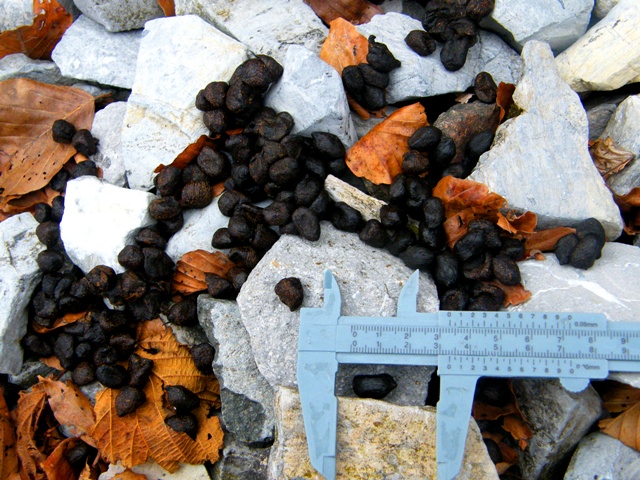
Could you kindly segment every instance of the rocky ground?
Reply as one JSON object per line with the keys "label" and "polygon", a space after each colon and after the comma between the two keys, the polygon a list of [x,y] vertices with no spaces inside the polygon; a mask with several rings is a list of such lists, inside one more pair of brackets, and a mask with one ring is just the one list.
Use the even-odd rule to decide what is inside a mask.
{"label": "rocky ground", "polygon": [[[612,194],[624,195],[640,185],[640,3],[636,0],[497,1],[493,13],[482,20],[477,44],[470,48],[465,65],[455,73],[444,69],[438,54],[420,58],[403,41],[409,31],[420,29],[424,8],[419,2],[387,0],[381,4],[384,11],[356,29],[386,44],[402,66],[391,73],[386,93],[387,113],[420,99],[426,106],[470,89],[478,72],[488,71],[496,82],[515,83],[514,101],[521,113],[499,126],[490,150],[482,155],[470,177],[506,198],[511,208],[538,214],[538,227],[572,226],[591,216],[603,225],[608,241],[595,265],[586,271],[559,264],[553,253],[519,263],[523,284],[533,296],[509,311],[600,312],[611,320],[638,321],[640,312],[640,240],[623,234],[623,220]],[[0,81],[21,76],[59,85],[74,85],[98,96],[108,93],[116,100],[97,112],[90,132],[99,140],[99,152],[92,157],[102,172],[102,179],[86,176],[68,181],[60,232],[69,258],[85,273],[101,264],[123,273],[117,256],[140,229],[156,223],[147,210],[154,199],[154,171],[159,164],[169,165],[186,147],[208,131],[194,102],[199,91],[211,81],[228,81],[237,66],[257,53],[271,56],[285,68],[282,76],[265,94],[265,104],[278,112],[289,112],[296,122],[291,133],[306,136],[319,131],[335,134],[348,149],[382,119],[363,120],[350,109],[339,73],[317,57],[329,29],[302,0],[254,1],[175,0],[176,17],[165,17],[155,0],[115,1],[69,0],[63,4],[77,17],[53,52],[53,61],[38,61],[17,53],[0,59]],[[309,463],[296,377],[299,310],[291,311],[274,294],[274,285],[284,277],[299,277],[304,291],[303,307],[320,307],[323,300],[323,270],[329,267],[340,283],[343,315],[394,316],[401,287],[412,272],[400,259],[360,241],[358,236],[323,222],[319,240],[313,242],[294,235],[283,235],[252,270],[234,301],[199,295],[197,303],[198,326],[174,328],[179,341],[193,346],[208,341],[217,350],[212,369],[221,383],[221,418],[226,434],[222,459],[211,468],[184,465],[170,476],[151,461],[135,470],[154,478],[278,479],[321,478]],[[338,432],[338,478],[435,478],[435,410],[432,405],[435,367],[345,366],[339,368],[335,391],[340,397]],[[513,393],[533,433],[517,465],[519,477],[527,480],[604,478],[620,480],[638,478],[640,454],[593,427],[603,414],[601,397],[592,385],[580,393],[569,393],[555,380],[513,379]],[[29,299],[42,275],[34,258],[45,249],[34,232],[39,223],[27,212],[1,222],[2,250],[0,257],[0,372],[25,389],[51,369],[36,359],[22,359],[21,338],[25,334]],[[199,249],[212,251],[211,234],[229,223],[216,198],[208,207],[184,211],[184,225],[166,244],[165,252],[176,263],[185,253]],[[475,420],[471,421],[460,479],[499,478]],[[604,183],[589,154],[588,141],[609,137],[636,158]],[[382,401],[356,398],[351,381],[355,374],[390,373],[398,386]],[[376,214],[380,202],[329,176],[324,187],[334,199],[347,202],[368,218]],[[438,289],[428,272],[421,272],[417,311],[432,312],[439,309]],[[0,15],[0,30],[10,30],[21,22],[21,2],[7,2],[12,6]],[[639,375],[618,373],[611,377],[640,388]],[[428,121],[442,128],[449,119],[444,114]],[[114,465],[101,479],[113,478],[119,468]]]}

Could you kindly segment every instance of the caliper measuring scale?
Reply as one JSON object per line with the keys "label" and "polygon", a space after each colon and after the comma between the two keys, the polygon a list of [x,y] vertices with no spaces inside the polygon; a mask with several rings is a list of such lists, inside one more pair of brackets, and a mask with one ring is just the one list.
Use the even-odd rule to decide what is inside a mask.
{"label": "caliper measuring scale", "polygon": [[562,385],[569,391],[578,392],[587,387],[591,379],[605,379],[610,372],[640,372],[640,323],[607,321],[604,315],[595,313],[442,311],[434,313],[420,313],[416,311],[419,277],[418,270],[411,275],[400,293],[396,317],[376,317],[342,316],[340,292],[336,280],[328,269],[324,275],[324,305],[320,308],[302,308],[300,317],[297,376],[311,465],[328,480],[336,479],[336,451],[337,399],[334,393],[338,363],[437,366],[441,384],[440,398],[437,404],[436,458],[439,480],[453,480],[460,471],[477,379],[483,376],[499,377],[559,378]]}

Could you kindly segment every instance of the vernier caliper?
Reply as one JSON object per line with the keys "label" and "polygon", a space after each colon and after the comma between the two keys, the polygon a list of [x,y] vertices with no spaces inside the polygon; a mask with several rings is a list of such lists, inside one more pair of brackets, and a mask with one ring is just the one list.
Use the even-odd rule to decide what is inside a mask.
{"label": "vernier caliper", "polygon": [[330,271],[326,270],[324,276],[324,305],[320,308],[302,308],[300,318],[297,376],[311,465],[328,480],[336,478],[337,399],[334,394],[335,378],[339,363],[356,364],[437,365],[441,383],[440,399],[437,405],[436,457],[439,480],[452,480],[460,472],[476,384],[480,376],[558,378],[568,391],[579,392],[588,386],[590,379],[605,379],[610,372],[640,372],[640,323],[610,322],[601,314],[580,313],[480,312],[441,311],[436,313],[418,313],[416,309],[419,280],[418,271],[411,275],[401,291],[398,303],[397,318],[341,316],[341,299],[337,282]]}

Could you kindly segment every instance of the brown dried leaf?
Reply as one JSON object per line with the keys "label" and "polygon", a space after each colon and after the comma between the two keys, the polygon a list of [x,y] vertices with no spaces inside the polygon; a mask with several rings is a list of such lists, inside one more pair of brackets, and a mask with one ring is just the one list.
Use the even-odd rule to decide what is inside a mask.
{"label": "brown dried leaf", "polygon": [[576,229],[568,227],[556,227],[554,228],[536,231],[531,234],[526,236],[525,241],[525,255],[528,256],[531,251],[553,251],[559,239],[571,233],[575,233]]}
{"label": "brown dried leaf", "polygon": [[470,93],[461,93],[455,96],[455,102],[462,104],[467,104],[473,98],[474,94]]}
{"label": "brown dried leaf", "polygon": [[498,86],[497,93],[496,103],[500,109],[499,120],[501,122],[509,112],[511,108],[514,103],[513,98],[513,94],[515,91],[515,85],[510,83],[500,82]]}
{"label": "brown dried leaf", "polygon": [[95,447],[95,443],[89,434],[93,428],[95,421],[95,413],[90,401],[76,385],[70,382],[65,383],[47,378],[39,377],[39,381],[48,397],[48,402],[56,419],[61,425],[66,426],[68,431],[75,437],[79,437],[87,443]]}
{"label": "brown dried leaf", "polygon": [[16,438],[14,426],[5,400],[3,388],[0,387],[0,479],[3,480],[9,479],[13,476],[17,475],[18,469],[18,458],[16,452]]}
{"label": "brown dried leaf", "polygon": [[622,214],[625,225],[624,228],[625,232],[630,235],[634,235],[640,233],[640,186],[631,190],[630,192],[623,196],[614,195],[614,198],[619,207]]}
{"label": "brown dried leaf", "polygon": [[60,362],[56,356],[52,354],[52,356],[44,358],[41,358],[41,360],[45,365],[63,372],[67,370],[61,366]]}
{"label": "brown dried leaf", "polygon": [[636,450],[640,450],[640,401],[628,409],[612,420],[606,421],[600,421],[599,425],[602,430],[602,432],[619,440],[626,445]]}
{"label": "brown dried leaf", "polygon": [[92,95],[76,88],[51,85],[24,78],[14,78],[0,83],[0,193],[1,205],[18,196],[43,188],[76,151],[71,145],[55,143],[50,130],[55,120],[64,119],[75,125],[78,129],[91,127],[94,114],[94,100]]}
{"label": "brown dried leaf", "polygon": [[143,474],[140,474],[136,473],[129,469],[126,469],[126,470],[120,473],[115,475],[112,480],[147,480],[147,476]]}
{"label": "brown dried leaf", "polygon": [[15,414],[16,418],[16,429],[17,437],[16,448],[22,469],[29,479],[45,479],[44,474],[40,467],[41,463],[45,461],[47,457],[40,449],[36,443],[39,439],[38,430],[40,420],[47,403],[47,398],[46,393],[40,384],[36,384],[30,392],[20,392],[17,406]]}
{"label": "brown dried leaf", "polygon": [[174,0],[158,0],[158,3],[160,7],[163,11],[166,17],[176,16],[175,15],[175,5]]}
{"label": "brown dried leaf", "polygon": [[498,217],[497,224],[499,227],[511,234],[533,234],[537,223],[537,216],[533,213],[528,211],[518,216],[514,211],[510,211],[505,214],[498,212],[497,217]]}
{"label": "brown dried leaf", "polygon": [[604,180],[607,180],[611,175],[621,172],[627,165],[627,164],[635,158],[634,154],[616,145],[609,136],[605,139],[597,139],[589,144],[589,150],[593,161]]}
{"label": "brown dried leaf", "polygon": [[[188,145],[175,159],[169,166],[173,166],[180,169],[183,169],[201,153],[202,149],[207,146],[215,149],[217,145],[216,142],[217,138],[212,138],[206,135],[201,135],[196,142]],[[166,168],[167,166],[160,164],[155,168],[154,173],[158,173]]]}
{"label": "brown dried leaf", "polygon": [[428,125],[424,108],[419,102],[398,109],[359,140],[354,146],[349,149],[346,155],[346,163],[349,168],[356,176],[365,178],[375,184],[390,184],[401,171],[403,155],[409,151],[408,140],[414,132],[423,126]]}
{"label": "brown dried leaf", "polygon": [[68,313],[61,317],[56,320],[51,327],[48,328],[37,324],[35,322],[31,325],[35,331],[40,334],[47,333],[70,324],[76,323],[78,321],[85,320],[87,316],[88,310],[83,312],[75,313]]}
{"label": "brown dried leaf", "polygon": [[207,288],[205,277],[205,273],[212,273],[218,276],[225,278],[229,270],[235,265],[226,255],[221,252],[215,252],[211,253],[203,250],[198,250],[184,254],[176,264],[176,269],[172,281],[172,291],[184,294],[189,294],[206,290]]}
{"label": "brown dried leaf", "polygon": [[366,0],[304,0],[306,4],[312,8],[318,17],[322,19],[324,23],[329,24],[335,20],[340,18],[357,25],[360,24],[368,23],[374,15],[384,13],[381,7],[373,4]]}
{"label": "brown dried leaf", "polygon": [[14,198],[3,205],[0,211],[0,222],[11,216],[21,213],[34,211],[34,207],[39,203],[45,203],[51,206],[53,199],[61,194],[47,186],[39,190]]}
{"label": "brown dried leaf", "polygon": [[517,409],[514,403],[510,403],[503,407],[499,407],[491,405],[478,401],[474,401],[472,411],[473,418],[477,420],[494,420],[517,412]]}
{"label": "brown dried leaf", "polygon": [[521,449],[524,450],[527,445],[527,440],[531,438],[533,434],[531,430],[521,417],[514,415],[509,415],[504,417],[502,427],[505,431],[509,432],[518,443]]}
{"label": "brown dried leaf", "polygon": [[640,401],[640,390],[629,385],[620,383],[618,382],[610,381],[607,389],[602,395],[604,409],[611,413],[618,413],[626,410]]}
{"label": "brown dried leaf", "polygon": [[17,29],[0,33],[0,58],[13,53],[23,53],[32,58],[50,60],[52,51],[66,30],[73,23],[73,17],[55,0],[48,0],[44,2],[40,0],[33,0],[33,11],[35,16],[32,25],[19,27]]}
{"label": "brown dried leaf", "polygon": [[502,290],[505,294],[505,298],[503,304],[506,307],[512,305],[518,305],[523,303],[528,300],[531,296],[531,292],[525,289],[522,284],[520,284],[513,286],[508,286],[503,284],[497,280],[487,281],[486,283],[496,286]]}
{"label": "brown dried leaf", "polygon": [[342,18],[338,18],[330,22],[330,28],[327,38],[323,44],[320,52],[319,57],[334,68],[341,75],[343,70],[347,66],[357,65],[361,63],[367,63],[366,58],[368,51],[368,42],[366,38],[358,32],[352,24]]}
{"label": "brown dried leaf", "polygon": [[73,448],[78,444],[79,440],[72,437],[62,441],[41,465],[42,469],[46,476],[47,480],[69,480],[75,478],[75,472],[67,460],[67,452]]}

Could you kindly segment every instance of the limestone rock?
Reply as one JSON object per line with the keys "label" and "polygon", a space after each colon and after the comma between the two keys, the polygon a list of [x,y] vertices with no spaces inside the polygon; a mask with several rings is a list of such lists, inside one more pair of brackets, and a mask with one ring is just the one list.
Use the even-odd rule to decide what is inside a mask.
{"label": "limestone rock", "polygon": [[375,35],[378,42],[385,43],[396,58],[401,61],[402,66],[390,73],[390,83],[386,91],[386,99],[389,104],[447,93],[465,91],[472,83],[478,72],[487,71],[493,76],[496,83],[500,82],[517,83],[521,75],[522,63],[518,55],[496,35],[481,30],[477,44],[470,49],[464,67],[456,72],[449,72],[443,66],[440,60],[441,43],[433,54],[427,57],[421,57],[407,46],[404,39],[410,31],[423,28],[421,22],[400,13],[388,13],[374,16],[369,23],[357,26],[357,30],[364,36]]}
{"label": "limestone rock", "polygon": [[589,125],[589,141],[595,140],[602,135],[607,125],[620,103],[626,99],[628,95],[622,94],[617,94],[613,93],[605,96],[601,95],[587,98],[583,103],[586,112]]}
{"label": "limestone rock", "polygon": [[516,0],[496,0],[492,14],[481,21],[481,26],[502,34],[519,51],[529,40],[536,40],[548,43],[554,52],[558,52],[567,48],[586,32],[595,0],[565,0],[561,2],[554,0],[539,0],[535,2],[523,2]]}
{"label": "limestone rock", "polygon": [[63,77],[59,69],[55,63],[51,61],[39,60],[34,60],[21,53],[16,53],[3,57],[0,61],[0,82],[12,78],[27,78],[46,83],[62,85],[72,85],[76,80]]}
{"label": "limestone rock", "polygon": [[0,14],[0,32],[12,30],[24,26],[32,25],[34,17],[33,8],[33,2],[30,0],[4,0],[2,6],[2,11]]}
{"label": "limestone rock", "polygon": [[182,229],[171,237],[166,248],[166,253],[175,261],[179,260],[181,256],[188,252],[200,249],[208,251],[212,251],[211,241],[213,233],[218,229],[227,226],[229,219],[221,213],[218,205],[219,197],[216,197],[211,204],[202,209],[192,209],[183,211],[184,221],[184,225]]}
{"label": "limestone rock", "polygon": [[101,25],[82,15],[67,30],[60,41],[52,52],[52,58],[65,76],[91,81],[123,88],[131,88],[133,84],[137,55],[140,44],[142,32],[110,33]]}
{"label": "limestone rock", "polygon": [[599,432],[595,432],[588,435],[581,440],[572,458],[563,480],[593,480],[594,478],[612,480],[623,480],[635,478],[640,478],[640,452],[631,448],[614,438]]}
{"label": "limestone rock", "polygon": [[24,361],[20,370],[17,374],[8,376],[8,381],[18,386],[22,389],[28,389],[37,383],[38,383],[38,376],[48,377],[49,375],[61,373],[54,368],[48,366],[39,359],[30,359]]}
{"label": "limestone rock", "polygon": [[[165,470],[152,460],[149,460],[146,464],[133,466],[131,470],[135,473],[145,475],[147,479],[162,480],[209,480],[210,478],[205,465],[193,465],[181,463],[176,471],[172,473]],[[99,480],[108,480],[121,478],[118,474],[122,473],[125,469],[122,464],[109,464],[109,469],[98,477]]]}
{"label": "limestone rock", "polygon": [[336,134],[348,149],[357,141],[357,135],[350,115],[350,111],[340,75],[314,53],[301,46],[290,45],[283,62],[284,72],[280,80],[273,85],[265,97],[265,104],[279,112],[286,111],[293,116],[295,123],[292,133],[307,136],[318,131]]}
{"label": "limestone rock", "polygon": [[259,480],[267,480],[267,464],[270,451],[270,447],[259,448],[257,447],[253,448],[245,445],[235,439],[232,434],[225,432],[224,441],[224,448],[220,459],[214,464],[212,476],[213,480],[240,480],[244,479]]}
{"label": "limestone rock", "polygon": [[597,18],[604,18],[610,11],[620,0],[595,0],[595,4],[593,14]]}
{"label": "limestone rock", "polygon": [[0,282],[0,373],[19,374],[22,364],[22,349],[19,342],[26,333],[28,317],[28,305],[32,294],[42,275],[36,262],[37,255],[46,248],[39,241],[35,234],[35,230],[38,224],[30,213],[23,213],[11,217],[0,223]]}
{"label": "limestone rock", "polygon": [[73,0],[82,13],[94,21],[104,26],[108,31],[117,32],[142,28],[147,21],[160,17],[164,17],[164,13],[158,4],[157,0]]}
{"label": "limestone rock", "polygon": [[640,187],[640,95],[634,95],[629,97],[621,103],[610,120],[601,137],[604,138],[611,137],[616,145],[634,154],[637,157],[629,163],[621,172],[612,175],[609,179],[608,184],[617,195],[624,195],[634,188]]}
{"label": "limestone rock", "polygon": [[[326,222],[321,222],[321,238],[316,242],[307,241],[299,237],[286,235],[282,236],[252,271],[237,298],[243,322],[249,334],[256,362],[263,375],[272,386],[296,386],[297,353],[299,322],[299,311],[291,312],[274,293],[275,284],[284,277],[298,277],[304,288],[303,307],[322,307],[323,290],[323,271],[328,268],[333,272],[341,289],[342,303],[342,314],[349,315],[395,316],[397,307],[397,300],[402,286],[413,272],[398,259],[381,250],[370,247],[361,242],[356,234],[339,231]],[[439,305],[435,287],[428,274],[422,273],[418,300],[418,311],[427,312],[436,311]],[[363,365],[359,373],[368,373]]]}
{"label": "limestone rock", "polygon": [[246,59],[248,54],[245,46],[223,34],[198,17],[192,15],[153,20],[147,23],[139,52],[134,85],[128,103],[122,137],[122,154],[125,162],[128,181],[131,188],[146,190],[153,186],[153,170],[161,163],[168,165],[191,143],[207,131],[202,120],[202,112],[196,109],[194,103],[198,91],[212,81],[228,81],[236,67]]}
{"label": "limestone rock", "polygon": [[629,47],[640,44],[640,31],[637,27],[640,22],[640,3],[636,0],[621,0],[607,15],[569,48],[557,57],[556,61],[561,76],[577,92],[596,90],[614,90],[629,83],[640,81],[640,49]]}
{"label": "limestone rock", "polygon": [[529,379],[519,379],[512,382],[517,402],[524,416],[530,423],[533,435],[528,441],[528,446],[521,455],[520,468],[523,480],[550,480],[558,478],[564,463],[580,440],[589,430],[593,423],[599,419],[601,411],[601,400],[595,389],[591,386],[579,393],[573,393],[564,389],[557,380]]}
{"label": "limestone rock", "polygon": [[300,0],[274,0],[267,2],[252,0],[235,0],[231,6],[227,0],[175,0],[176,15],[196,14],[207,21],[223,32],[243,43],[255,54],[265,54],[273,57],[280,62],[284,61],[288,46],[293,45],[302,46],[317,54],[329,31],[310,7]]}
{"label": "limestone rock", "polygon": [[98,265],[106,265],[112,267],[118,274],[125,269],[118,263],[117,256],[125,245],[135,243],[134,238],[138,229],[152,225],[154,221],[147,212],[148,205],[157,197],[149,193],[117,187],[94,177],[86,176],[67,182],[64,214],[60,224],[61,236],[68,254],[72,261],[85,273]]}
{"label": "limestone rock", "polygon": [[102,169],[102,178],[106,181],[114,185],[121,187],[127,186],[127,181],[121,151],[121,140],[123,123],[126,112],[127,106],[126,102],[115,102],[108,105],[103,109],[96,113],[94,119],[91,130],[92,135],[99,140],[98,151],[92,158],[96,165]]}
{"label": "limestone rock", "polygon": [[366,194],[360,190],[332,175],[328,175],[325,180],[325,189],[331,198],[336,202],[343,202],[357,210],[361,213],[365,221],[372,219],[380,220],[380,208],[387,204],[381,200]]}
{"label": "limestone rock", "polygon": [[[338,402],[337,441],[337,479],[357,478],[398,480],[407,478],[418,479],[436,478],[435,444],[436,412],[434,407],[398,406],[377,400],[340,398]],[[269,478],[282,480],[303,478],[317,480],[323,479],[310,464],[299,396],[297,391],[287,388],[279,388],[276,396],[277,436],[269,461]],[[470,422],[462,468],[457,480],[498,480],[498,475],[489,457],[475,421]]]}
{"label": "limestone rock", "polygon": [[213,366],[214,372],[220,383],[222,408],[222,419],[226,428],[233,433],[238,440],[245,443],[262,443],[273,441],[275,421],[273,406],[274,402],[274,393],[272,388],[259,371],[252,353],[249,336],[242,322],[236,302],[215,299],[201,294],[198,298],[198,319],[211,343],[216,350]]}
{"label": "limestone rock", "polygon": [[553,56],[547,44],[531,41],[524,47],[522,54],[525,64],[525,72],[514,93],[514,101],[523,111],[520,115],[502,124],[498,129],[491,149],[481,156],[478,164],[469,179],[485,184],[493,191],[505,197],[511,208],[531,211],[538,214],[538,228],[547,228],[559,225],[570,226],[590,217],[595,217],[602,223],[610,240],[616,239],[622,231],[622,222],[619,211],[595,166],[588,151],[588,129],[586,115],[578,97],[560,77],[554,65]]}

